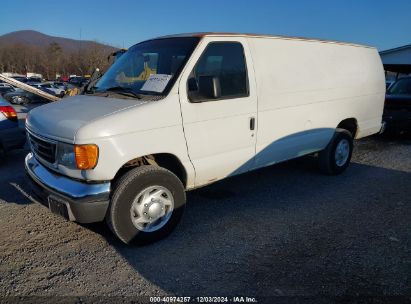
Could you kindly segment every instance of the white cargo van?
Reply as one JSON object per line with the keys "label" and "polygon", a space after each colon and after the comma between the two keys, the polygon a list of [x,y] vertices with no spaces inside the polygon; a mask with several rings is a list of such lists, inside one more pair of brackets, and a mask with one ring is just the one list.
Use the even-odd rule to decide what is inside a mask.
{"label": "white cargo van", "polygon": [[74,221],[85,223],[106,220],[114,233],[124,242],[151,242],[159,239],[171,232],[181,218],[186,201],[185,190],[197,188],[224,178],[301,156],[318,152],[319,166],[326,174],[340,174],[349,166],[353,145],[353,140],[377,133],[381,127],[385,87],[384,71],[376,48],[346,43],[287,37],[211,33],[169,36],[146,41],[133,46],[83,95],[72,97],[31,110],[26,124],[31,150],[25,161],[26,170],[41,201],[54,212]]}

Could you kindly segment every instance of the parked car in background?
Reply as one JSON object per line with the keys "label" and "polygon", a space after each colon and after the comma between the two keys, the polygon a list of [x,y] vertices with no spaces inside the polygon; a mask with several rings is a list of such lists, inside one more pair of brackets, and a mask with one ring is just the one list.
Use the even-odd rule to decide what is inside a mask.
{"label": "parked car in background", "polygon": [[396,81],[392,80],[386,80],[386,89],[388,90],[391,85]]}
{"label": "parked car in background", "polygon": [[35,80],[27,80],[26,84],[33,86],[33,85],[37,85],[41,83],[41,81]]}
{"label": "parked car in background", "polygon": [[55,96],[62,97],[65,95],[65,89],[58,86],[51,82],[46,82],[48,83],[43,83],[39,85],[39,87],[53,92]]}
{"label": "parked car in background", "polygon": [[25,143],[25,132],[19,128],[17,114],[14,108],[4,99],[0,98],[0,162],[2,161],[6,152],[13,149],[22,148]]}
{"label": "parked car in background", "polygon": [[41,83],[43,81],[42,78],[33,76],[31,77],[29,77],[27,82],[39,82]]}
{"label": "parked car in background", "polygon": [[46,87],[41,83],[32,83],[34,84],[29,84],[32,86],[45,92],[54,96],[57,96],[57,94],[52,90]]}
{"label": "parked car in background", "polygon": [[70,78],[68,75],[63,75],[59,77],[56,79],[60,82],[68,82]]}
{"label": "parked car in background", "polygon": [[[3,96],[4,99],[11,103],[16,104],[23,105],[31,103],[45,103],[50,101],[40,96],[24,90],[18,88],[13,91],[5,94]],[[47,91],[47,93],[54,94],[52,91]],[[46,90],[45,88],[44,91]]]}
{"label": "parked car in background", "polygon": [[0,97],[4,95],[3,94],[14,91],[16,89],[10,85],[4,83],[0,83]]}
{"label": "parked car in background", "polygon": [[16,76],[12,77],[10,77],[18,81],[25,83],[28,81],[27,77]]}
{"label": "parked car in background", "polygon": [[411,131],[411,77],[405,77],[398,80],[393,84],[390,87],[387,91],[384,109],[383,120],[385,123],[385,132],[394,132]]}
{"label": "parked car in background", "polygon": [[69,79],[69,83],[77,87],[80,87],[84,85],[87,81],[88,80],[84,77],[78,76],[74,76],[76,77],[72,77]]}
{"label": "parked car in background", "polygon": [[9,83],[0,82],[0,87],[14,87],[12,85],[8,84]]}
{"label": "parked car in background", "polygon": [[68,88],[68,84],[64,82],[58,81],[52,81],[54,82],[50,82],[52,83],[59,88],[60,88],[66,91]]}

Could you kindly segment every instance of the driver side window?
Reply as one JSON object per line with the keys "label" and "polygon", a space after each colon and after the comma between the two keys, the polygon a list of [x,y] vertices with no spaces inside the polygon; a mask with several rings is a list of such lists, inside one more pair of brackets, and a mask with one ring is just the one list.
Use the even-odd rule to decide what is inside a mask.
{"label": "driver side window", "polygon": [[189,78],[187,86],[189,98],[191,102],[200,102],[221,99],[237,98],[249,96],[247,72],[243,47],[241,43],[237,42],[212,42],[207,47],[199,59]]}

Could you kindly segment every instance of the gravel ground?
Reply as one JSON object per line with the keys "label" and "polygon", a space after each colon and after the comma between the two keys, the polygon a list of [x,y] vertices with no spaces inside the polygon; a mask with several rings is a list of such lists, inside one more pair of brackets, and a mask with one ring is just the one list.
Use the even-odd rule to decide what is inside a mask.
{"label": "gravel ground", "polygon": [[103,223],[83,226],[65,220],[52,214],[44,207],[32,201],[23,168],[23,162],[26,151],[21,150],[10,153],[7,162],[0,167],[0,296],[112,296],[128,297],[168,295],[229,296],[254,296],[262,302],[270,296],[278,300],[291,296],[311,296],[326,299],[365,296],[403,296],[411,298],[411,140],[406,138],[374,138],[357,141],[352,165],[343,175],[332,177],[322,175],[317,171],[314,158],[307,157],[228,179],[198,190],[188,193],[188,205],[182,222],[173,234],[163,241],[144,247],[129,247],[117,241]]}

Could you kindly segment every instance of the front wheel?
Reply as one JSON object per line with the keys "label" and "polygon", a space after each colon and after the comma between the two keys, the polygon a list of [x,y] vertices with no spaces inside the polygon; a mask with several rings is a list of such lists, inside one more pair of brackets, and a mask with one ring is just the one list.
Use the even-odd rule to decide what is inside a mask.
{"label": "front wheel", "polygon": [[319,166],[321,171],[326,174],[332,175],[336,175],[340,174],[345,171],[348,167],[351,159],[353,148],[353,139],[351,133],[344,129],[337,129],[332,139],[325,149],[319,153]]}
{"label": "front wheel", "polygon": [[110,228],[117,237],[125,243],[135,242],[139,244],[148,244],[164,238],[172,232],[182,217],[186,200],[184,188],[180,180],[171,172],[163,168],[154,166],[142,166],[131,170],[121,177],[116,183],[111,200],[109,210],[106,218]]}

